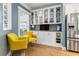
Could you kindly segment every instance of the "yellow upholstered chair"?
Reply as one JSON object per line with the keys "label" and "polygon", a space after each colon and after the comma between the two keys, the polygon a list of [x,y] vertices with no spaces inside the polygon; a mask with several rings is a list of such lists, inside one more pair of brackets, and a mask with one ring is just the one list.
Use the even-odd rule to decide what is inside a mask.
{"label": "yellow upholstered chair", "polygon": [[25,36],[26,34],[29,38],[29,42],[33,42],[37,40],[37,36],[34,34],[32,33],[34,32],[29,31],[27,32],[25,32]]}
{"label": "yellow upholstered chair", "polygon": [[10,47],[11,52],[17,50],[26,49],[28,46],[28,37],[17,37],[17,35],[13,33],[8,33],[10,34],[7,34]]}

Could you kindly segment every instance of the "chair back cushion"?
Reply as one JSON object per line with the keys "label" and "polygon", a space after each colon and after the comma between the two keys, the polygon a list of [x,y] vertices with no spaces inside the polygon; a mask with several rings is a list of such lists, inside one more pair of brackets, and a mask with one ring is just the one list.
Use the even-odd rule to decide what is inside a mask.
{"label": "chair back cushion", "polygon": [[14,40],[18,39],[17,35],[13,33],[9,33],[8,35],[8,39],[11,40],[16,41]]}
{"label": "chair back cushion", "polygon": [[27,34],[25,35],[29,35],[27,36],[32,37],[33,33],[30,31],[25,33]]}

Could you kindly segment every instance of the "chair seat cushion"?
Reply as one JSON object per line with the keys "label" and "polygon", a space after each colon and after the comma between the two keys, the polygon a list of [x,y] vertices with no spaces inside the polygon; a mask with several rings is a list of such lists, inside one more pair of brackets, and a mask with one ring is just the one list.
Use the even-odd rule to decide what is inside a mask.
{"label": "chair seat cushion", "polygon": [[34,41],[38,39],[36,38],[29,38],[29,42],[33,42]]}

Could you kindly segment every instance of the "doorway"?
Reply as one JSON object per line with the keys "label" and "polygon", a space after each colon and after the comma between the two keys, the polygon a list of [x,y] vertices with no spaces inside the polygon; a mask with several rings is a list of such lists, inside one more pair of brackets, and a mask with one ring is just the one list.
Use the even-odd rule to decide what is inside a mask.
{"label": "doorway", "polygon": [[23,35],[25,31],[29,31],[29,25],[30,27],[29,23],[29,19],[30,13],[26,10],[21,7],[18,7],[18,36],[19,36]]}

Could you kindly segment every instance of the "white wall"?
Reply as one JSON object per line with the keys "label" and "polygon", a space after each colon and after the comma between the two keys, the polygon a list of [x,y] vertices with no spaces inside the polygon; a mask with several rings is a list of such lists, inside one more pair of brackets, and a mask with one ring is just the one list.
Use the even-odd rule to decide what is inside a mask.
{"label": "white wall", "polygon": [[65,16],[67,14],[79,12],[79,3],[66,3],[65,6]]}
{"label": "white wall", "polygon": [[23,6],[30,11],[31,11],[31,8],[25,4],[23,3],[20,4]]}

